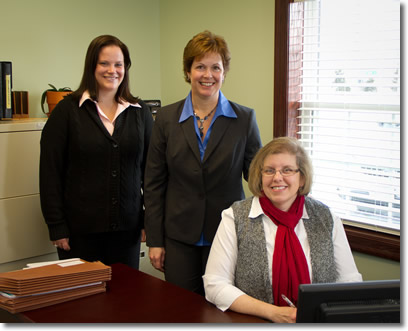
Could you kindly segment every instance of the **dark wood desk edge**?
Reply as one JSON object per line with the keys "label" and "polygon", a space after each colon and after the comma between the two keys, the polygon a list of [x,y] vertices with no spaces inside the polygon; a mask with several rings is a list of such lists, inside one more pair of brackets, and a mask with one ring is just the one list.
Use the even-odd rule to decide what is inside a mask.
{"label": "dark wood desk edge", "polygon": [[[223,312],[211,303],[207,301],[203,298],[206,304],[210,305],[219,312],[226,315],[231,317],[231,319],[237,321],[227,322],[216,322],[212,321],[206,322],[178,322],[174,323],[170,322],[159,322],[155,323],[143,322],[134,322],[124,323],[120,322],[104,323],[102,322],[98,323],[89,323],[92,324],[102,324],[106,325],[111,324],[124,324],[122,325],[130,324],[145,324],[150,326],[155,325],[162,325],[167,324],[171,325],[208,324],[214,324],[227,325],[231,324],[248,325],[260,323],[269,323],[269,321],[264,320],[260,318],[254,316],[242,314],[228,310]],[[37,323],[36,321],[29,317],[31,311],[22,312],[14,314],[5,311],[15,317],[23,323]],[[139,270],[132,270],[133,272],[142,274],[146,277],[153,279],[156,281],[166,283],[172,286],[176,286],[144,272]],[[119,269],[130,268],[124,265],[119,264],[117,266],[112,264],[112,272],[115,268]],[[65,322],[56,323],[50,322],[40,322],[38,323],[55,324],[65,324]],[[79,324],[89,324],[87,323],[75,322]],[[48,309],[46,307],[39,309]],[[245,320],[242,322],[236,320]],[[198,296],[198,294],[193,293],[193,294]],[[75,300],[81,300],[80,298]],[[181,289],[183,291],[187,290]]]}
{"label": "dark wood desk edge", "polygon": [[[240,326],[260,324],[267,323],[272,323],[268,321],[254,316],[242,314],[228,310],[222,313],[229,315],[239,314],[240,315],[245,316],[249,319],[253,319],[257,321],[249,322],[232,322],[226,323],[222,322],[205,322],[185,323],[181,322],[177,323],[166,322],[160,323],[136,322],[130,323],[124,323],[120,322],[112,323],[82,323],[74,322],[70,324],[76,324],[83,325],[92,324],[115,325],[119,324],[124,326],[127,325],[134,325],[136,324],[154,326],[160,326],[169,325],[173,326],[182,325],[182,326],[193,325],[212,324],[219,325],[234,325],[239,324]],[[3,310],[6,314],[11,314],[9,315],[16,320],[10,323],[30,323],[32,324],[37,323],[28,317],[22,312],[14,314],[10,313],[7,311]],[[62,323],[54,322],[50,323],[44,322],[39,322],[39,324],[45,324],[49,325],[58,324],[69,324],[71,323],[61,322]],[[4,323],[3,321],[0,321],[0,323]],[[10,322],[6,322],[5,324],[7,324]]]}

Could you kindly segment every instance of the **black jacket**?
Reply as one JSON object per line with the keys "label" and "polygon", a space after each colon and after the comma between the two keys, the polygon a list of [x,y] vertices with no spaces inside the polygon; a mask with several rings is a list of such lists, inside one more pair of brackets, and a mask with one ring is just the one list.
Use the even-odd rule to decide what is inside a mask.
{"label": "black jacket", "polygon": [[146,206],[145,225],[148,247],[164,247],[164,236],[189,244],[195,244],[199,239],[203,230],[206,241],[212,242],[214,236],[220,222],[222,210],[230,207],[233,202],[245,198],[242,183],[242,176],[247,180],[250,163],[255,154],[261,146],[261,140],[255,117],[255,113],[252,109],[230,102],[238,118],[218,117],[214,122],[203,160],[201,162],[193,116],[179,124],[179,120],[185,100],[162,108],[157,115],[149,148],[145,177],[145,202]]}
{"label": "black jacket", "polygon": [[97,113],[96,105],[90,100],[85,101],[79,109],[77,101],[69,95],[56,106],[43,129],[41,139],[40,172],[40,195],[42,212],[49,229],[50,239],[55,240],[68,237],[72,234],[79,234],[129,230],[140,230],[143,226],[143,197],[141,193],[146,158],[153,121],[150,110],[146,104],[140,102],[141,108],[130,106],[120,114],[116,120],[113,136],[108,133]]}

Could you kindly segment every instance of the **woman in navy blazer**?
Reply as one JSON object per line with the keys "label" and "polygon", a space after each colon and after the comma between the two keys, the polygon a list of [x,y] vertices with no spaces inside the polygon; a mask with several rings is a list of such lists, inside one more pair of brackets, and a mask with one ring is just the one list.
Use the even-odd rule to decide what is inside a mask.
{"label": "woman in navy blazer", "polygon": [[242,177],[248,180],[248,170],[252,159],[261,146],[261,141],[254,110],[227,100],[220,90],[229,67],[230,55],[227,44],[223,38],[205,30],[193,37],[184,49],[183,63],[185,80],[191,84],[191,91],[187,98],[162,108],[157,114],[148,151],[145,175],[145,227],[151,263],[156,269],[164,271],[166,280],[197,293],[204,294],[202,278],[205,268],[210,248],[221,218],[221,212],[234,202],[245,198],[242,183]]}

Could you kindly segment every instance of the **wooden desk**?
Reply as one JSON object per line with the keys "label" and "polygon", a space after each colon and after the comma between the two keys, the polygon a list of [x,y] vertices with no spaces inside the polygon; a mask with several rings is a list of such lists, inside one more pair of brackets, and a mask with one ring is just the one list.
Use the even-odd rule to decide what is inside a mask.
{"label": "wooden desk", "polygon": [[107,283],[107,292],[43,308],[21,313],[14,315],[21,321],[39,323],[268,323],[264,319],[228,311],[224,313],[208,302],[201,296],[122,264],[114,264],[112,268],[112,280]]}

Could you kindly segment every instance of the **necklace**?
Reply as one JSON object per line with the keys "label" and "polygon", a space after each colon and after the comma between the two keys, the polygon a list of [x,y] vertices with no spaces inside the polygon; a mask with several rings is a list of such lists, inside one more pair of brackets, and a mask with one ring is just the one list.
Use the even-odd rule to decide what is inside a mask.
{"label": "necklace", "polygon": [[203,137],[203,132],[204,126],[203,128],[204,121],[208,119],[214,111],[216,108],[216,107],[212,109],[204,118],[200,118],[194,110],[193,109],[193,113],[195,117],[200,123],[199,125],[200,137]]}

